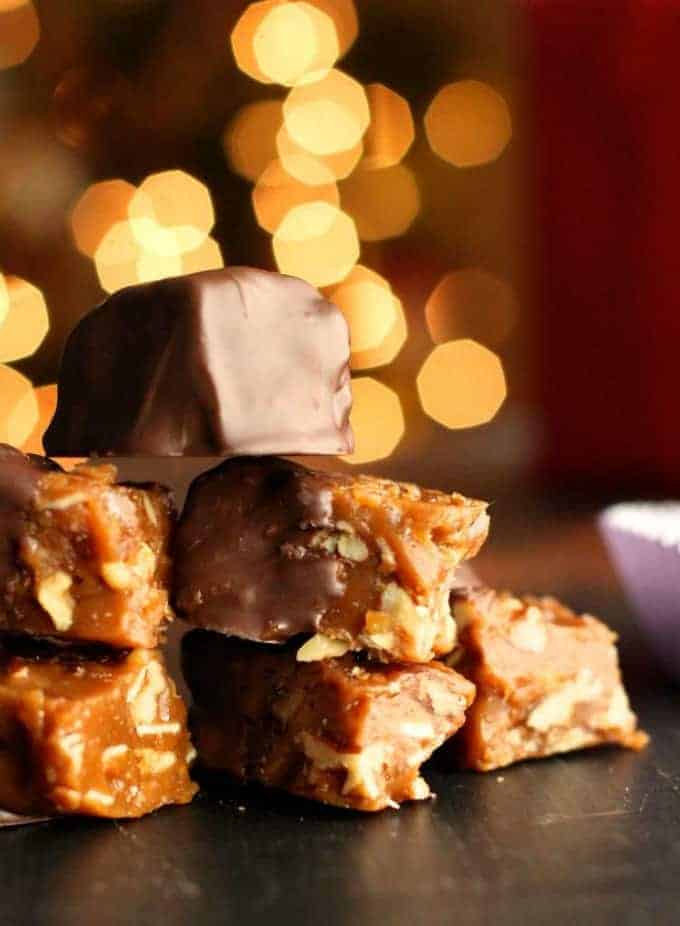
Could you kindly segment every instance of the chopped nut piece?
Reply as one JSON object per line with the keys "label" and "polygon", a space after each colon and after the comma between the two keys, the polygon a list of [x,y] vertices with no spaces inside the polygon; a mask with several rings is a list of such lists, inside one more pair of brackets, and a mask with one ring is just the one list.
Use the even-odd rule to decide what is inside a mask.
{"label": "chopped nut piece", "polygon": [[36,597],[40,605],[49,615],[56,629],[63,632],[68,630],[72,625],[75,607],[75,602],[69,591],[72,585],[72,579],[68,574],[60,570],[48,576],[37,583],[36,592]]}
{"label": "chopped nut piece", "polygon": [[142,769],[144,774],[151,775],[158,774],[168,770],[176,761],[176,754],[170,751],[163,751],[147,748],[136,748],[134,753]]}
{"label": "chopped nut piece", "polygon": [[332,658],[339,657],[343,655],[351,648],[350,644],[342,640],[335,640],[322,634],[317,634],[306,642],[297,652],[297,660],[301,662],[310,662],[321,659]]}
{"label": "chopped nut piece", "polygon": [[297,662],[294,643],[276,648],[247,643],[197,629],[183,638],[183,670],[195,701],[192,713],[198,753],[205,768],[225,771],[243,780],[253,780],[329,804],[369,811],[398,806],[399,802],[429,796],[429,790],[419,777],[420,766],[445,739],[461,727],[475,687],[441,664],[388,665],[360,660],[352,654],[310,662]]}
{"label": "chopped nut piece", "polygon": [[630,708],[620,677],[614,635],[601,622],[588,615],[578,616],[552,598],[518,598],[509,594],[480,590],[454,596],[454,613],[459,625],[459,649],[456,654],[456,669],[476,684],[478,694],[465,726],[452,743],[451,757],[458,763],[481,771],[495,769],[524,759],[614,742],[637,750],[646,744],[646,735],[637,730],[637,720]]}

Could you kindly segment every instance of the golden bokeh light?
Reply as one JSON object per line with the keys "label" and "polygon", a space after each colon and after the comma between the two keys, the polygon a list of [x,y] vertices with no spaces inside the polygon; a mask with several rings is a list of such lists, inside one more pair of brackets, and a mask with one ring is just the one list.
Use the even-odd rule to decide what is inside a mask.
{"label": "golden bokeh light", "polygon": [[371,116],[371,121],[364,138],[364,155],[361,166],[367,169],[380,169],[397,165],[404,157],[415,139],[415,129],[410,107],[407,100],[383,84],[375,83],[366,87]]}
{"label": "golden bokeh light", "polygon": [[509,142],[512,134],[511,116],[505,99],[491,86],[476,80],[462,80],[445,86],[436,94],[425,115],[425,128],[430,147],[443,159],[458,167],[473,167],[493,161],[499,157]]}
{"label": "golden bokeh light", "polygon": [[390,456],[402,438],[405,430],[404,416],[399,398],[394,391],[371,377],[359,377],[352,380],[353,394],[353,406],[350,419],[355,438],[355,452],[344,457],[348,463],[359,464],[380,460]]}
{"label": "golden bokeh light", "polygon": [[12,368],[0,364],[0,443],[8,443],[18,448],[26,441],[38,422],[38,405],[31,382],[21,374]]}
{"label": "golden bokeh light", "polygon": [[288,86],[319,79],[332,68],[339,55],[339,47],[334,20],[318,8],[306,2],[288,2],[276,6],[268,12],[258,25],[253,36],[253,52],[258,69],[272,82]]}
{"label": "golden bokeh light", "polygon": [[243,106],[227,126],[223,136],[223,146],[225,154],[233,170],[246,179],[256,181],[268,164],[277,157],[277,133],[283,123],[283,108],[281,100],[263,100]]}
{"label": "golden bokeh light", "polygon": [[343,206],[354,218],[361,239],[367,241],[379,241],[399,236],[406,232],[418,214],[420,207],[420,195],[414,175],[405,165],[400,164],[384,170],[356,172],[342,184],[341,195]]}
{"label": "golden bokeh light", "polygon": [[5,281],[8,299],[7,313],[0,327],[0,362],[12,362],[32,355],[38,348],[44,339],[49,329],[49,315],[43,294],[37,287],[20,278],[8,277]]}
{"label": "golden bokeh light", "polygon": [[31,0],[4,0],[0,4],[0,70],[10,68],[23,63],[29,56],[36,46],[40,38],[40,23],[34,6]]}
{"label": "golden bokeh light", "polygon": [[78,251],[91,258],[95,253],[107,231],[117,222],[127,218],[129,205],[135,193],[135,186],[121,179],[113,179],[93,184],[83,193],[72,210],[70,218],[71,229]]}
{"label": "golden bokeh light", "polygon": [[331,183],[320,186],[309,186],[290,176],[279,160],[275,160],[263,172],[252,192],[253,207],[259,225],[269,232],[274,233],[286,215],[296,206],[313,201],[323,201],[338,206],[340,199],[337,184]]}
{"label": "golden bokeh light", "polygon": [[141,283],[154,281],[182,274],[184,267],[184,255],[179,245],[166,253],[144,247],[135,233],[131,221],[117,222],[104,237],[94,256],[95,265],[100,284],[106,292],[112,293],[124,287]]}
{"label": "golden bokeh light", "polygon": [[328,298],[340,308],[348,324],[350,332],[350,343],[352,353],[378,348],[385,340],[397,321],[397,313],[394,297],[388,283],[377,274],[361,265],[357,265],[343,281],[328,292]]}
{"label": "golden bokeh light", "polygon": [[183,265],[182,254],[164,255],[149,251],[142,250],[138,257],[136,264],[136,283],[147,283],[181,275],[183,271]]}
{"label": "golden bokeh light", "polygon": [[325,156],[314,155],[293,141],[283,124],[276,135],[276,146],[280,161],[289,175],[305,184],[312,186],[322,186],[347,177],[355,168],[363,155],[363,146],[361,142],[348,150]]}
{"label": "golden bokeh light", "polygon": [[383,341],[375,347],[367,350],[356,351],[351,354],[350,362],[352,370],[364,370],[373,369],[387,365],[394,361],[406,343],[408,336],[408,325],[401,301],[393,296],[395,315],[395,323]]}
{"label": "golden bokeh light", "polygon": [[20,446],[23,451],[29,453],[44,454],[43,436],[56,410],[57,400],[57,384],[51,384],[33,389],[38,411],[38,421],[30,434]]}
{"label": "golden bokeh light", "polygon": [[428,329],[434,342],[438,343],[465,338],[469,338],[495,347],[503,343],[514,326],[517,318],[517,301],[513,289],[507,282],[477,267],[447,273],[434,290],[427,302],[425,312]]}
{"label": "golden bokeh light", "polygon": [[142,183],[130,201],[128,210],[132,232],[145,250],[163,257],[177,257],[184,251],[196,249],[205,239],[214,225],[215,218],[212,200],[208,188],[196,178],[181,170],[170,170],[149,175]]}
{"label": "golden bokeh light", "polygon": [[273,239],[273,249],[278,268],[281,272],[303,278],[316,287],[329,286],[345,278],[359,258],[360,247],[355,225],[350,216],[329,203],[320,200],[294,207],[285,217],[275,232]]}
{"label": "golden bokeh light", "polygon": [[187,274],[211,270],[216,270],[224,267],[224,261],[219,244],[215,239],[209,237],[196,249],[182,254],[182,273]]}
{"label": "golden bokeh light", "polygon": [[310,4],[322,11],[333,20],[339,45],[340,54],[344,55],[357,38],[359,26],[357,13],[353,0],[307,0]]}
{"label": "golden bokeh light", "polygon": [[300,85],[292,89],[283,104],[284,121],[288,132],[293,141],[313,154],[326,155],[350,149],[356,146],[362,138],[370,122],[370,112],[365,91],[358,82],[341,71],[334,69],[321,79],[311,84]]}
{"label": "golden bokeh light", "polygon": [[461,339],[436,346],[424,363],[417,377],[417,388],[423,409],[431,418],[450,429],[470,428],[486,423],[494,417],[506,398],[507,390],[505,377],[500,359],[491,351],[471,339]]}

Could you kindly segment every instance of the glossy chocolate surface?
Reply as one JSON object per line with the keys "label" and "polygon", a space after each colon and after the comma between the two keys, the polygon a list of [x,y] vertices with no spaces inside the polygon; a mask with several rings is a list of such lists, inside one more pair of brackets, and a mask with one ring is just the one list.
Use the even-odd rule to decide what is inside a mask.
{"label": "glossy chocolate surface", "polygon": [[81,320],[69,338],[61,366],[58,407],[44,440],[49,453],[57,455],[184,455],[294,453],[334,454],[351,451],[353,444],[349,420],[351,405],[348,327],[339,309],[303,280],[255,269],[238,267],[186,276],[123,289]]}

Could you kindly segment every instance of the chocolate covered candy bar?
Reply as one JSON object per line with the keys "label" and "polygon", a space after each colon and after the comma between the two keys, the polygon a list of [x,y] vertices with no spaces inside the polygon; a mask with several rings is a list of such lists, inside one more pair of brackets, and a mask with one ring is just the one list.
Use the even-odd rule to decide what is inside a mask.
{"label": "chocolate covered candy bar", "polygon": [[351,452],[353,444],[349,420],[351,401],[348,328],[339,309],[303,280],[250,268],[232,267],[122,289],[79,322],[68,340],[61,367],[58,408],[44,439],[48,453],[58,456],[121,455],[189,455],[289,453],[333,454]]}
{"label": "chocolate covered candy bar", "polygon": [[453,610],[459,629],[459,645],[448,662],[475,684],[478,693],[463,729],[451,744],[451,754],[457,763],[483,772],[529,758],[537,758],[609,742],[639,750],[647,743],[647,736],[637,729],[637,719],[632,712],[620,676],[614,633],[598,620],[588,615],[579,616],[552,598],[516,597],[508,593],[483,590],[453,596]]}
{"label": "chocolate covered candy bar", "polygon": [[328,804],[371,812],[430,795],[429,787],[419,774],[420,766],[442,742],[460,727],[474,695],[474,686],[444,665],[383,665],[351,655],[312,663],[299,663],[295,656],[295,646],[269,647],[228,638],[210,631],[194,630],[183,638],[183,671],[196,703],[190,717],[201,764],[207,769],[222,770],[243,781],[253,781]]}
{"label": "chocolate covered candy bar", "polygon": [[8,637],[0,645],[0,807],[21,814],[52,814],[73,813],[109,817],[138,817],[166,804],[189,802],[197,789],[188,776],[188,764],[194,757],[186,726],[186,712],[157,650],[136,650],[129,654],[93,647],[81,649],[66,645],[56,646],[25,637]]}
{"label": "chocolate covered candy bar", "polygon": [[298,651],[300,661],[338,656],[351,649],[368,649],[385,660],[426,662],[453,649],[456,629],[449,609],[449,594],[457,564],[478,552],[489,528],[485,503],[373,477],[322,473],[274,457],[230,459],[197,479],[190,488],[175,545],[175,603],[179,613],[192,624],[259,641],[280,642],[301,633],[314,635]]}
{"label": "chocolate covered candy bar", "polygon": [[40,458],[25,456],[13,448],[0,445],[0,629],[86,641],[97,641],[120,647],[155,647],[171,614],[168,603],[169,535],[174,516],[170,493],[159,485],[115,485],[116,470],[110,466],[82,466],[68,473]]}

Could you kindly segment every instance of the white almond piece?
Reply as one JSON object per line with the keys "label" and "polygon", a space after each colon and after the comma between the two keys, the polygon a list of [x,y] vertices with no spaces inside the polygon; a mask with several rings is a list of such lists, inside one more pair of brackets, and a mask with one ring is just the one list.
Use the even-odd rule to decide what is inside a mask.
{"label": "white almond piece", "polygon": [[348,642],[341,640],[331,638],[321,633],[318,633],[311,638],[297,651],[296,660],[302,662],[312,662],[332,658],[337,658],[343,655],[350,650],[351,646]]}
{"label": "white almond piece", "polygon": [[545,698],[532,710],[527,719],[527,726],[540,732],[546,732],[553,727],[569,726],[576,704],[591,701],[599,696],[602,691],[602,683],[598,680],[593,678],[591,670],[583,669],[573,680],[566,683],[559,689]]}
{"label": "white almond piece", "polygon": [[40,605],[49,615],[56,629],[61,632],[67,631],[72,625],[75,602],[69,591],[72,585],[72,578],[65,572],[60,570],[37,583],[36,597]]}

